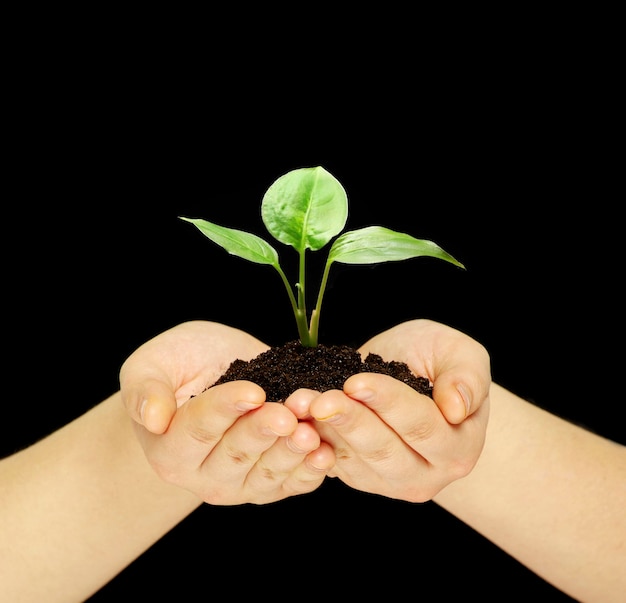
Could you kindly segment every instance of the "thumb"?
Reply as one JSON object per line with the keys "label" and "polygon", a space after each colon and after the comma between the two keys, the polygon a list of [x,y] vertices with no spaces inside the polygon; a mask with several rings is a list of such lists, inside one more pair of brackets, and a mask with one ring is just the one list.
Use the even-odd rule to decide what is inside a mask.
{"label": "thumb", "polygon": [[143,426],[149,431],[156,434],[165,433],[177,409],[176,398],[171,386],[157,379],[143,379],[140,385],[131,385],[121,389],[122,401],[132,419]]}
{"label": "thumb", "polygon": [[465,375],[456,373],[452,371],[442,373],[434,382],[432,394],[436,404],[448,422],[452,424],[458,424],[475,412],[488,397],[490,379],[486,379],[485,383],[475,375]]}

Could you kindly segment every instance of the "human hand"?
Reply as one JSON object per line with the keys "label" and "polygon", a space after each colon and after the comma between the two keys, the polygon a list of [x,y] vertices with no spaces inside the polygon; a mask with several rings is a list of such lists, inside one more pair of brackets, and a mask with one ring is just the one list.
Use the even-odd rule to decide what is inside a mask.
{"label": "human hand", "polygon": [[415,374],[428,377],[433,384],[433,399],[418,393],[411,387],[391,377],[374,373],[361,373],[348,378],[342,391],[332,390],[320,394],[309,390],[298,390],[284,402],[300,420],[312,420],[322,439],[333,447],[337,460],[329,475],[338,477],[348,485],[359,490],[414,502],[428,501],[449,483],[466,475],[474,467],[483,447],[489,411],[490,361],[486,349],[467,335],[444,325],[428,320],[416,320],[400,324],[374,337],[359,349],[364,357],[370,352],[378,354],[384,359],[406,362]]}
{"label": "human hand", "polygon": [[449,423],[459,424],[480,407],[488,396],[491,380],[489,355],[483,346],[466,334],[441,323],[425,319],[418,319],[399,324],[373,337],[360,348],[361,354],[365,356],[369,353],[379,354],[384,360],[394,360],[406,363],[414,374],[427,377],[433,385],[433,399]]}
{"label": "human hand", "polygon": [[247,333],[220,323],[205,321],[190,321],[178,325],[160,334],[143,344],[127,358],[120,370],[120,384],[123,401],[130,416],[152,433],[163,433],[167,429],[179,406],[214,383],[235,359],[248,360],[267,350],[268,346]]}
{"label": "human hand", "polygon": [[211,504],[232,504],[273,502],[291,495],[309,492],[318,487],[334,462],[333,450],[323,442],[310,423],[301,422],[282,404],[266,403],[263,389],[249,381],[231,382],[209,388],[236,358],[248,360],[269,348],[246,333],[218,323],[193,320],[168,330],[142,345],[126,360],[120,371],[120,389],[124,405],[134,421],[137,436],[152,467],[166,481],[189,490]]}

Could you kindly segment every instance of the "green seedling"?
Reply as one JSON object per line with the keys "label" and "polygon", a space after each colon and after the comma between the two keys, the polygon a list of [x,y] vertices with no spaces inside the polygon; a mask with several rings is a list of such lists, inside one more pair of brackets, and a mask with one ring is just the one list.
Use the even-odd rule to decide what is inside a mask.
{"label": "green seedling", "polygon": [[346,232],[337,237],[331,245],[323,273],[315,307],[309,321],[306,305],[306,250],[316,251],[321,249],[343,230],[348,216],[347,194],[339,181],[321,166],[293,170],[278,178],[269,188],[262,199],[261,210],[262,221],[271,235],[281,243],[292,246],[299,255],[299,277],[294,290],[280,265],[277,250],[263,239],[251,233],[214,224],[203,219],[180,218],[193,224],[207,237],[231,254],[256,263],[269,265],[276,269],[286,287],[297,325],[300,341],[306,347],[317,346],[321,307],[331,265],[335,262],[347,264],[371,264],[428,256],[441,259],[464,269],[462,264],[432,241],[417,239],[410,235],[378,226],[372,226]]}

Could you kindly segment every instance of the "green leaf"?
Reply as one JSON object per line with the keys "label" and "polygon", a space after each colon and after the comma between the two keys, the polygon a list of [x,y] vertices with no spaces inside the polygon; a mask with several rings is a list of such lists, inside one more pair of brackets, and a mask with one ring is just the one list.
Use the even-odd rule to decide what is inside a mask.
{"label": "green leaf", "polygon": [[321,166],[310,168],[302,168],[291,171],[278,178],[269,188],[262,199],[261,212],[262,219],[270,234],[280,242],[292,246],[301,253],[304,249],[318,250],[325,245],[344,228],[348,214],[348,205],[347,194],[338,180]]}
{"label": "green leaf", "polygon": [[278,255],[275,249],[264,240],[254,234],[243,231],[220,226],[202,219],[193,219],[181,217],[182,220],[192,223],[207,237],[212,241],[222,247],[231,254],[259,264],[266,264],[278,267]]}
{"label": "green leaf", "polygon": [[410,235],[378,226],[371,226],[362,229],[346,232],[335,240],[329,252],[328,263],[335,261],[347,264],[369,264],[390,261],[398,261],[423,256],[427,256],[442,259],[464,269],[466,267],[433,242],[415,238]]}

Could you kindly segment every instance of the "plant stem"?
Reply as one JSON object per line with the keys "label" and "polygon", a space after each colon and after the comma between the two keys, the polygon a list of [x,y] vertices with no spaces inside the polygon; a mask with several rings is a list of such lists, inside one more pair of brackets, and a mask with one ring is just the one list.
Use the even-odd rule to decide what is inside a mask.
{"label": "plant stem", "polygon": [[312,346],[317,345],[319,328],[319,322],[322,302],[327,283],[332,261],[327,260],[322,277],[317,300],[316,305],[312,313],[309,330],[309,336]]}
{"label": "plant stem", "polygon": [[305,256],[305,250],[299,250],[299,267],[298,282],[296,286],[298,294],[298,309],[304,317],[305,323],[307,314],[306,307],[306,292],[305,287],[306,273],[305,269],[306,265]]}
{"label": "plant stem", "polygon": [[290,284],[284,272],[278,264],[274,265],[280,276],[287,291],[295,318],[298,330],[300,340],[303,345],[309,345],[309,334],[306,314],[300,310],[297,303]]}

